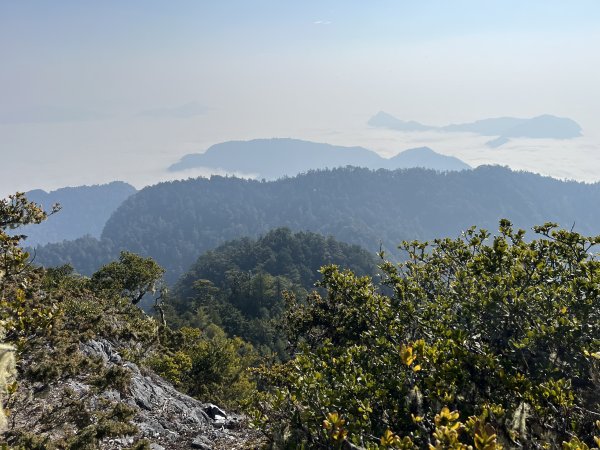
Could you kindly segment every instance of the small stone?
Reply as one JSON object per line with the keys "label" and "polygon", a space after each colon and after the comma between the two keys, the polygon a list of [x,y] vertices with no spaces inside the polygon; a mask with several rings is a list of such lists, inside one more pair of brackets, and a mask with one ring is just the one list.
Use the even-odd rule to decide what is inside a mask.
{"label": "small stone", "polygon": [[232,429],[238,429],[242,427],[242,423],[239,418],[240,417],[231,417],[226,421],[225,426],[225,428]]}
{"label": "small stone", "polygon": [[106,390],[108,391],[104,391],[101,395],[101,397],[109,400],[115,402],[120,402],[121,398],[121,396],[119,392],[115,390]]}
{"label": "small stone", "polygon": [[215,418],[213,422],[212,423],[213,427],[217,428],[226,427],[227,423],[228,423],[227,419],[221,416],[215,416]]}
{"label": "small stone", "polygon": [[213,448],[211,444],[206,438],[202,436],[197,436],[192,442],[190,447],[202,450],[212,450]]}
{"label": "small stone", "polygon": [[208,404],[204,407],[204,411],[212,420],[217,420],[217,417],[223,418],[227,418],[227,414],[220,408],[217,406],[213,404]]}

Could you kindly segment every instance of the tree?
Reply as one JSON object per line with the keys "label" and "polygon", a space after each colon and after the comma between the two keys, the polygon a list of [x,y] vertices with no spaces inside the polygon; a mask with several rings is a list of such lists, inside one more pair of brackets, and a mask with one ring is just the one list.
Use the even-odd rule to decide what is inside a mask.
{"label": "tree", "polygon": [[93,289],[100,291],[109,291],[117,295],[129,298],[133,304],[138,304],[142,299],[146,293],[155,293],[164,272],[164,271],[151,257],[145,258],[127,251],[122,251],[118,261],[114,261],[104,266],[92,275],[91,282]]}
{"label": "tree", "polygon": [[405,242],[399,247],[407,254],[404,262],[398,265],[382,260],[384,276],[381,286],[331,265],[322,269],[326,298],[313,293],[305,303],[292,304],[287,317],[287,327],[295,347],[295,358],[274,368],[262,368],[260,374],[273,391],[259,400],[255,417],[272,433],[284,429],[292,441],[310,446],[337,447],[345,440],[365,447],[422,448],[497,448],[501,445],[546,448],[584,448],[598,444],[600,405],[600,262],[593,251],[600,237],[585,237],[549,224],[534,228],[539,238],[527,242],[524,230],[514,231],[510,222],[502,220],[497,237],[471,227],[460,239],[438,239],[432,242]]}
{"label": "tree", "polygon": [[[38,326],[46,323],[51,314],[49,309],[36,304],[26,305],[33,296],[33,290],[27,288],[36,277],[28,263],[29,254],[21,249],[20,242],[26,236],[20,235],[10,235],[6,232],[25,225],[41,223],[49,215],[39,205],[28,201],[23,193],[17,193],[5,199],[0,199],[0,432],[4,431],[6,423],[5,413],[2,407],[2,397],[9,381],[16,376],[14,352],[14,347],[3,343],[6,336],[12,337],[30,326]],[[25,315],[25,306],[30,306],[37,313],[29,317]],[[59,205],[54,205],[50,214],[55,213],[60,209]]]}
{"label": "tree", "polygon": [[4,199],[0,199],[0,298],[3,298],[7,284],[11,280],[23,274],[27,266],[28,253],[22,250],[20,246],[21,241],[27,236],[16,234],[6,232],[28,224],[38,224],[45,220],[49,215],[57,212],[61,207],[57,204],[54,205],[50,213],[45,212],[40,206],[27,200],[24,193],[19,192]]}
{"label": "tree", "polygon": [[23,250],[20,245],[25,236],[19,234],[9,233],[19,227],[30,224],[39,224],[50,215],[59,211],[60,206],[55,204],[50,212],[46,212],[38,205],[27,200],[24,194],[19,192],[4,199],[0,199],[0,324],[3,328],[8,340],[24,335],[39,327],[44,328],[52,316],[53,306],[43,302],[39,295],[39,289],[40,271],[32,266],[29,261],[29,253]]}

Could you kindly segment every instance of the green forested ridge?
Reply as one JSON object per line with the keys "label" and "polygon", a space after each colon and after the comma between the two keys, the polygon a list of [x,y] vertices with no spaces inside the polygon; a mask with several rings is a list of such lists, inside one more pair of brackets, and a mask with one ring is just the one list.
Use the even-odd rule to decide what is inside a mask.
{"label": "green forested ridge", "polygon": [[278,326],[285,308],[284,291],[293,292],[301,298],[314,289],[319,277],[318,270],[322,265],[333,264],[352,270],[357,274],[374,276],[377,270],[375,256],[355,245],[350,245],[310,232],[293,232],[285,228],[273,230],[257,239],[244,238],[228,242],[202,255],[191,268],[176,284],[171,295],[170,305],[172,309],[170,319],[174,324],[202,326],[208,321],[219,324],[230,335],[240,337],[250,342],[263,353],[275,352],[282,358],[286,353],[285,337]]}
{"label": "green forested ridge", "polygon": [[155,258],[166,270],[166,279],[172,283],[204,252],[227,240],[245,236],[256,236],[278,226],[286,226],[293,230],[307,230],[333,236],[339,240],[360,245],[370,251],[378,251],[380,243],[392,254],[403,239],[428,239],[440,236],[455,236],[473,224],[493,230],[501,217],[510,217],[518,227],[526,229],[549,220],[589,235],[600,231],[600,209],[593,207],[600,202],[600,185],[561,181],[529,173],[512,171],[506,168],[485,166],[469,171],[442,173],[420,169],[391,171],[350,168],[311,172],[295,177],[269,182],[214,176],[210,179],[203,178],[161,183],[144,189],[126,200],[106,223],[100,243],[90,239],[37,248],[37,261],[48,266],[70,263],[79,271],[88,274],[118,256],[120,250],[127,250]]}
{"label": "green forested ridge", "polygon": [[[33,256],[35,262],[47,267],[57,267],[67,264],[72,265],[78,273],[90,276],[102,266],[117,258],[121,251],[125,250],[125,248],[119,248],[109,239],[97,239],[91,236],[84,236],[74,240],[48,244],[34,248],[28,248],[28,250]],[[27,244],[27,240],[23,243]]]}

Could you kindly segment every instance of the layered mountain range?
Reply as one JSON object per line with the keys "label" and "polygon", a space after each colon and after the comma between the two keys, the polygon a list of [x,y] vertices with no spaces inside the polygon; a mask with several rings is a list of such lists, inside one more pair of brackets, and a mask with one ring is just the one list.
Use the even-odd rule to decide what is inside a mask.
{"label": "layered mountain range", "polygon": [[561,181],[525,172],[515,172],[503,167],[482,166],[472,170],[456,172],[441,172],[423,169],[383,170],[374,171],[362,168],[345,168],[317,171],[275,181],[263,181],[217,176],[162,183],[145,188],[125,200],[106,222],[100,240],[89,237],[36,248],[37,262],[50,266],[71,263],[81,273],[90,273],[117,256],[120,250],[128,250],[155,258],[167,271],[167,278],[171,283],[187,270],[200,254],[228,240],[246,236],[257,236],[282,225],[293,230],[306,230],[333,236],[342,241],[360,245],[374,253],[381,246],[397,257],[396,246],[404,239],[429,239],[440,236],[456,236],[474,224],[494,231],[502,217],[525,229],[549,221],[588,234],[600,234],[600,213],[589,205],[600,203],[600,185]]}

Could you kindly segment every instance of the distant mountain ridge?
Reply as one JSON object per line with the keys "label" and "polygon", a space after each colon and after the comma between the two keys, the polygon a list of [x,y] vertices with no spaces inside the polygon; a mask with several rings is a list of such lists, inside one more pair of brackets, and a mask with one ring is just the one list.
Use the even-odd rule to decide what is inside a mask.
{"label": "distant mountain ridge", "polygon": [[117,256],[120,249],[154,257],[167,271],[167,281],[174,282],[204,252],[228,240],[246,236],[257,236],[277,227],[287,227],[294,231],[310,231],[332,236],[344,242],[360,245],[375,253],[381,244],[392,253],[402,240],[429,239],[441,236],[455,236],[474,224],[490,230],[497,229],[499,219],[507,218],[523,229],[550,221],[569,228],[575,223],[579,232],[592,235],[600,234],[600,211],[589,206],[600,202],[600,184],[566,182],[525,172],[515,172],[503,167],[481,166],[473,170],[440,173],[432,170],[410,169],[392,171],[351,168],[317,171],[269,182],[217,176],[157,184],[143,189],[123,202],[107,222],[100,240],[87,238],[36,248],[36,263],[53,266],[71,262],[78,271],[90,273]]}
{"label": "distant mountain ridge", "polygon": [[509,138],[536,138],[569,139],[581,136],[582,129],[579,124],[571,119],[558,117],[550,115],[542,115],[527,119],[508,117],[493,118],[480,120],[474,122],[459,124],[452,124],[444,126],[431,126],[412,121],[403,121],[387,113],[380,111],[367,122],[371,126],[408,132],[417,131],[467,132],[488,136],[498,136],[498,138],[488,142],[489,146],[495,148],[507,142]]}
{"label": "distant mountain ridge", "polygon": [[428,147],[419,147],[406,150],[387,160],[387,165],[386,169],[391,170],[415,168],[433,169],[439,171],[457,171],[471,169],[471,167],[458,158],[439,154]]}
{"label": "distant mountain ridge", "polygon": [[134,187],[124,182],[116,181],[103,185],[68,187],[49,192],[41,190],[33,190],[26,193],[28,199],[41,205],[48,211],[54,203],[59,203],[62,208],[60,212],[51,216],[44,222],[38,225],[32,225],[21,228],[18,232],[27,235],[26,245],[32,247],[65,240],[72,240],[88,235],[99,238],[107,220],[123,201],[136,192]]}
{"label": "distant mountain ridge", "polygon": [[185,155],[180,161],[170,166],[169,171],[177,171],[200,167],[204,167],[254,175],[260,178],[275,179],[286,175],[290,177],[309,170],[350,166],[363,167],[371,169],[399,169],[419,167],[444,171],[471,169],[470,166],[457,158],[439,154],[426,147],[407,150],[389,159],[381,157],[374,151],[361,147],[347,147],[286,138],[275,138],[273,139],[258,139],[247,141],[229,141],[213,145],[203,153]]}

